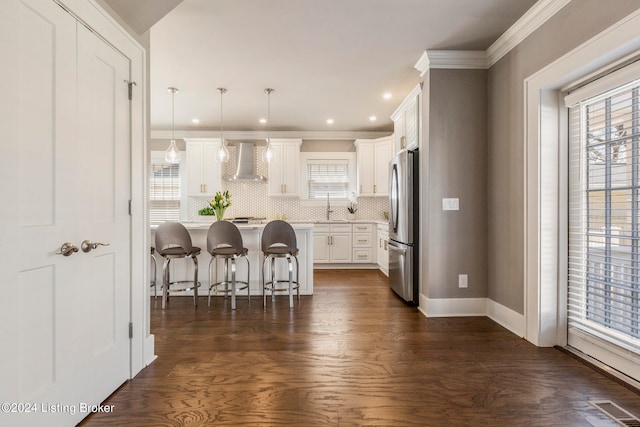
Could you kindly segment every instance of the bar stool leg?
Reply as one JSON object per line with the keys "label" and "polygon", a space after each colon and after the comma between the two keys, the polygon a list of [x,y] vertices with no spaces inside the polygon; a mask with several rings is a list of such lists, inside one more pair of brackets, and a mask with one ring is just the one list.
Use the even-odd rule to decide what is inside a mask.
{"label": "bar stool leg", "polygon": [[196,256],[192,256],[192,257],[194,264],[194,289],[193,287],[194,293],[194,307],[197,307],[198,291],[198,261]]}
{"label": "bar stool leg", "polygon": [[299,273],[299,262],[297,256],[294,256],[294,258],[296,262],[296,275],[297,293],[297,298],[299,302],[300,300],[300,292]]}
{"label": "bar stool leg", "polygon": [[250,302],[251,289],[250,288],[250,264],[248,256],[245,256],[245,258],[247,262],[247,288],[248,298],[248,302]]}
{"label": "bar stool leg", "polygon": [[235,259],[232,258],[231,261],[231,306],[232,310],[236,310],[236,266]]}
{"label": "bar stool leg", "polygon": [[263,298],[263,307],[266,307],[266,291],[265,270],[265,266],[267,259],[265,256],[262,261],[262,266],[260,274],[262,290]]}
{"label": "bar stool leg", "polygon": [[289,307],[293,309],[293,285],[292,281],[293,269],[293,265],[290,257],[287,257],[288,269],[289,289]]}
{"label": "bar stool leg", "polygon": [[275,269],[276,269],[276,263],[275,265],[276,258],[272,256],[271,261],[271,281],[272,285],[271,288],[271,293],[272,301],[276,300],[275,299],[275,289],[277,285],[277,281]]}
{"label": "bar stool leg", "polygon": [[163,264],[163,276],[162,299],[162,310],[166,309],[167,302],[168,298],[168,289],[170,281],[169,271],[169,267],[170,259],[166,258]]}
{"label": "bar stool leg", "polygon": [[157,298],[157,262],[155,257],[152,252],[150,256],[151,262],[151,268],[150,275],[154,278],[150,281],[153,285],[154,291],[154,297]]}
{"label": "bar stool leg", "polygon": [[[213,256],[210,260],[208,267],[209,282],[208,283],[208,307],[210,307],[211,303],[211,288],[213,283],[215,283],[215,279],[212,273],[212,264],[217,259]],[[216,264],[216,272],[217,270],[217,262]]]}

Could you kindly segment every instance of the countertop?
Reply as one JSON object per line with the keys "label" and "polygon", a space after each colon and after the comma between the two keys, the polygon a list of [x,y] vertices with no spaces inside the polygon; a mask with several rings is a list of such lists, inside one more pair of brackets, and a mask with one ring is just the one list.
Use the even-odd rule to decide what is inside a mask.
{"label": "countertop", "polygon": [[[294,229],[313,229],[315,224],[360,224],[364,223],[385,225],[389,223],[384,220],[318,220],[314,221],[306,220],[288,220]],[[204,230],[209,228],[212,222],[190,221],[180,221],[188,230]],[[262,229],[269,221],[265,220],[254,223],[236,223],[235,225],[240,229]],[[153,230],[157,229],[158,225],[151,225],[151,229]]]}

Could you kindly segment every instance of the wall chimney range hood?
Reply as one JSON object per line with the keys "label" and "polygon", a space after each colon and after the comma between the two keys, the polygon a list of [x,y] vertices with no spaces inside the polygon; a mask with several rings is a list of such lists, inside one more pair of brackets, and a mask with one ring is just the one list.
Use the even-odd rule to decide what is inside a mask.
{"label": "wall chimney range hood", "polygon": [[224,175],[223,178],[226,181],[264,181],[268,180],[265,176],[256,174],[255,167],[255,144],[250,142],[237,142],[228,144],[236,147],[236,159],[234,167],[234,171],[232,175]]}

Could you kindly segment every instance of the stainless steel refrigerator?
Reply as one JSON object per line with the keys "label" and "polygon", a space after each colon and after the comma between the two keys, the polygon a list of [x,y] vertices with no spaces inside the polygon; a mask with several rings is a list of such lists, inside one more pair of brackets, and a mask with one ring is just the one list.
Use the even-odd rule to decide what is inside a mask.
{"label": "stainless steel refrigerator", "polygon": [[407,302],[418,305],[419,299],[419,260],[418,256],[419,228],[419,161],[418,150],[400,152],[394,156],[390,163],[389,214],[389,282],[392,289]]}

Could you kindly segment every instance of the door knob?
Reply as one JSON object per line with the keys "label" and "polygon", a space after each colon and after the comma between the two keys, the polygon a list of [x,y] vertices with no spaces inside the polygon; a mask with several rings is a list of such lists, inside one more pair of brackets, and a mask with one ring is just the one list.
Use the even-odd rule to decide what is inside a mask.
{"label": "door knob", "polygon": [[[99,246],[109,246],[109,243],[92,242],[89,240],[84,240],[81,245],[81,248],[83,252],[87,253],[94,249],[95,249]],[[77,253],[77,248],[75,250]]]}
{"label": "door knob", "polygon": [[55,254],[60,254],[64,256],[69,256],[73,254],[74,252],[78,252],[78,247],[69,242],[65,242],[60,248],[60,251]]}

